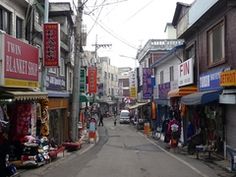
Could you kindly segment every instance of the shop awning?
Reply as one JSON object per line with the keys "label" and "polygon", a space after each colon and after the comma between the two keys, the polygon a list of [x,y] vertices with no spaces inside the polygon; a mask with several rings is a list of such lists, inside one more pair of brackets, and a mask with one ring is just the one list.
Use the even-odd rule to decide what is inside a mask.
{"label": "shop awning", "polygon": [[188,86],[190,87],[183,87],[169,91],[168,93],[168,97],[170,98],[175,97],[180,97],[193,93],[197,91],[197,87],[193,86]]}
{"label": "shop awning", "polygon": [[89,100],[88,96],[82,93],[79,95],[80,101],[81,102],[89,102]]}
{"label": "shop awning", "polygon": [[210,91],[198,92],[187,95],[182,97],[181,99],[181,103],[187,105],[196,105],[209,103],[215,101],[219,99],[219,94],[220,96],[221,91],[217,91],[218,90],[214,91]]}
{"label": "shop awning", "polygon": [[46,99],[48,97],[48,93],[47,92],[33,91],[2,91],[4,92],[0,92],[0,99],[5,99],[22,100],[31,100],[42,99]]}
{"label": "shop awning", "polygon": [[128,109],[133,109],[137,108],[141,106],[143,106],[151,102],[143,102],[141,103],[137,103],[134,105],[128,106]]}

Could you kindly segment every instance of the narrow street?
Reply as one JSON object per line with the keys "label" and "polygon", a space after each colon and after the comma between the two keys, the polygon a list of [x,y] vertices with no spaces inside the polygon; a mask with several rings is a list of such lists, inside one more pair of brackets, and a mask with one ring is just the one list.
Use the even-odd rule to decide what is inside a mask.
{"label": "narrow street", "polygon": [[21,174],[21,177],[90,177],[94,176],[99,177],[200,177],[198,176],[207,177],[212,177],[223,176],[228,177],[234,175],[227,172],[222,169],[213,167],[194,158],[191,158],[178,152],[173,152],[165,149],[163,142],[159,142],[148,138],[138,131],[131,125],[118,123],[114,128],[113,122],[111,118],[104,119],[104,127],[98,127],[99,137],[97,144],[87,151],[82,154],[83,149],[73,153],[69,156],[65,158],[39,168],[27,170]]}

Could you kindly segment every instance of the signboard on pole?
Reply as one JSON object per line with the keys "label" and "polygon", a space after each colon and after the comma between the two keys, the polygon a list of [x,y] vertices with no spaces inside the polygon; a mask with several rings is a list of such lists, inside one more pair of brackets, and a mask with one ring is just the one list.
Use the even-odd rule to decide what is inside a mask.
{"label": "signboard on pole", "polygon": [[95,94],[97,91],[97,68],[95,67],[88,67],[88,93],[91,94]]}
{"label": "signboard on pole", "polygon": [[143,68],[143,99],[151,99],[152,97],[152,86],[153,88],[152,83],[152,69],[150,68]]}
{"label": "signboard on pole", "polygon": [[48,23],[45,23],[43,26],[43,33],[44,51],[44,60],[43,65],[46,67],[59,67],[60,51],[60,24],[56,22],[52,22]]}
{"label": "signboard on pole", "polygon": [[86,72],[85,68],[81,68],[80,73],[80,93],[85,93],[86,91]]}

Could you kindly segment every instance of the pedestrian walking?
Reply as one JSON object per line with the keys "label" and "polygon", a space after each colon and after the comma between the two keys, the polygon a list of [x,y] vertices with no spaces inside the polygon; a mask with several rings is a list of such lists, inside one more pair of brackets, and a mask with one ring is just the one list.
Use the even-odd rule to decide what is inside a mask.
{"label": "pedestrian walking", "polygon": [[102,115],[99,107],[98,114],[99,118],[99,122],[98,126],[102,125],[103,126],[104,125],[103,120],[103,115]]}

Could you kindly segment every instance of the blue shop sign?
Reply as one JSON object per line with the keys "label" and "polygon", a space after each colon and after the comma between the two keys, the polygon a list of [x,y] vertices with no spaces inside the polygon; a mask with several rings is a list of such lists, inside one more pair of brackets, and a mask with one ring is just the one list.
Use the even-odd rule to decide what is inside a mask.
{"label": "blue shop sign", "polygon": [[211,71],[204,73],[203,72],[200,76],[200,87],[199,85],[200,91],[216,90],[219,90],[223,88],[220,85],[220,74],[223,70],[223,68],[220,68],[213,71]]}

